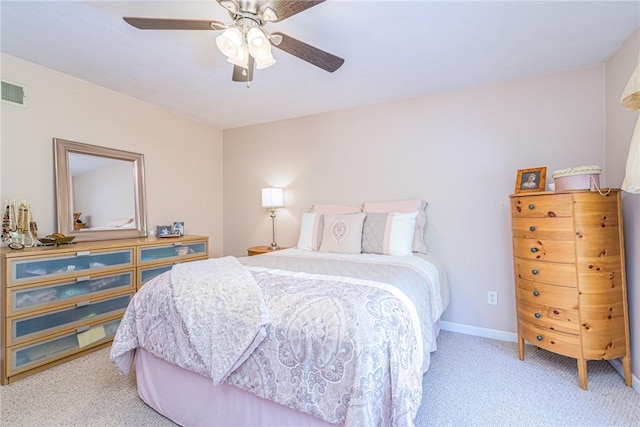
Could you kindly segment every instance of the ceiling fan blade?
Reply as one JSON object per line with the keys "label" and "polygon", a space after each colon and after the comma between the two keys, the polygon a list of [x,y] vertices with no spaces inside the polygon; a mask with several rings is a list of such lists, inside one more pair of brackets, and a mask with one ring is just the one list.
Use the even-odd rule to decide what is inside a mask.
{"label": "ceiling fan blade", "polygon": [[279,22],[287,18],[304,11],[325,1],[326,0],[274,0],[265,4],[261,9],[269,7],[274,10],[277,15],[277,19],[272,22]]}
{"label": "ceiling fan blade", "polygon": [[253,57],[249,56],[248,68],[245,69],[237,65],[234,65],[232,77],[232,81],[243,82],[249,82],[253,81],[254,61]]}
{"label": "ceiling fan blade", "polygon": [[221,30],[228,27],[222,22],[214,20],[200,20],[178,19],[156,18],[126,17],[123,17],[124,21],[136,28],[146,30]]}
{"label": "ceiling fan blade", "polygon": [[329,72],[333,72],[340,68],[345,60],[341,58],[298,40],[279,32],[275,32],[270,35],[273,36],[277,36],[273,38],[281,38],[280,43],[273,42],[274,46],[286,52],[312,64]]}

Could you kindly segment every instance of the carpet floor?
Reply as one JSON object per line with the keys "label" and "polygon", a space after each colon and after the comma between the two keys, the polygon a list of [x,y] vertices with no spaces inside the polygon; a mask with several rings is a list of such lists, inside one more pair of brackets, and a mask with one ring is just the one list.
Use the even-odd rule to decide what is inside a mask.
{"label": "carpet floor", "polygon": [[[640,426],[640,394],[625,385],[623,380],[607,361],[588,362],[589,391],[580,390],[576,361],[527,346],[524,362],[517,359],[517,344],[445,331],[441,332],[438,342],[438,351],[433,354],[430,370],[425,374],[423,402],[415,422],[417,426]],[[137,394],[134,375],[122,377],[108,359],[110,349],[104,349],[0,388],[0,426],[21,426],[175,426],[172,422],[157,413],[140,400]]]}

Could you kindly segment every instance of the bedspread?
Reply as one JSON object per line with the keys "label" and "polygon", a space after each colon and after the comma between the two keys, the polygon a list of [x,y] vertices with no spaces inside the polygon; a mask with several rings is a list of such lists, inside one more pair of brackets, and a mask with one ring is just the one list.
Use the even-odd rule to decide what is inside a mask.
{"label": "bedspread", "polygon": [[[412,281],[402,280],[405,290],[376,280],[253,266],[247,266],[261,292],[271,323],[266,326],[266,336],[240,366],[228,376],[225,382],[265,398],[321,418],[329,422],[352,426],[369,425],[411,426],[422,398],[423,345],[430,347],[431,342],[425,342],[421,325],[424,312],[419,316],[412,298],[421,298],[426,301],[417,305],[427,308],[427,319],[436,315],[431,311],[430,293],[423,282],[406,285]],[[180,313],[175,304],[171,273],[167,272],[147,283],[135,296],[127,309],[113,343],[111,357],[122,373],[129,373],[135,348],[142,347],[157,357],[210,378],[211,374],[193,342],[194,338],[183,324]],[[406,275],[406,270],[391,265],[383,268],[388,273],[378,276],[393,283],[391,271]]]}

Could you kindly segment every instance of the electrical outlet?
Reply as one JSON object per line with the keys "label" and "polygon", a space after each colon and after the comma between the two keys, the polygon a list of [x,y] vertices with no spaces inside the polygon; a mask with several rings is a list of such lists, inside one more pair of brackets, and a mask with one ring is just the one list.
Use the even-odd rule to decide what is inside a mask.
{"label": "electrical outlet", "polygon": [[498,303],[498,292],[496,291],[488,291],[488,298],[487,303],[491,305],[497,305]]}

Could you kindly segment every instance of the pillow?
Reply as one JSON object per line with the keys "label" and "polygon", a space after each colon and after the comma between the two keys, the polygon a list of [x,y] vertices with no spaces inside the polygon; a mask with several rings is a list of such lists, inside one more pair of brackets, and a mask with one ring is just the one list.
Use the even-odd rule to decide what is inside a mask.
{"label": "pillow", "polygon": [[361,253],[362,231],[364,219],[367,214],[361,213],[356,214],[336,215],[324,215],[324,226],[321,243],[319,251],[324,252],[341,253],[356,254]]}
{"label": "pillow", "polygon": [[300,249],[317,251],[319,248],[322,236],[323,224],[323,215],[314,213],[303,213],[301,222],[299,238],[297,246]]}
{"label": "pillow", "polygon": [[363,212],[360,206],[353,206],[334,204],[314,204],[311,209],[311,212],[315,213],[324,214],[336,215],[337,214],[350,214]]}
{"label": "pillow", "polygon": [[362,249],[362,253],[370,253],[401,256],[408,256],[413,255],[412,248],[416,221],[418,214],[416,211],[411,213],[367,213],[363,226]]}
{"label": "pillow", "polygon": [[426,246],[424,240],[424,230],[426,223],[426,215],[425,210],[427,205],[427,201],[416,199],[410,199],[410,200],[379,202],[365,202],[363,206],[363,212],[370,213],[387,213],[398,212],[402,213],[417,212],[417,216],[412,246],[413,252],[427,253]]}

